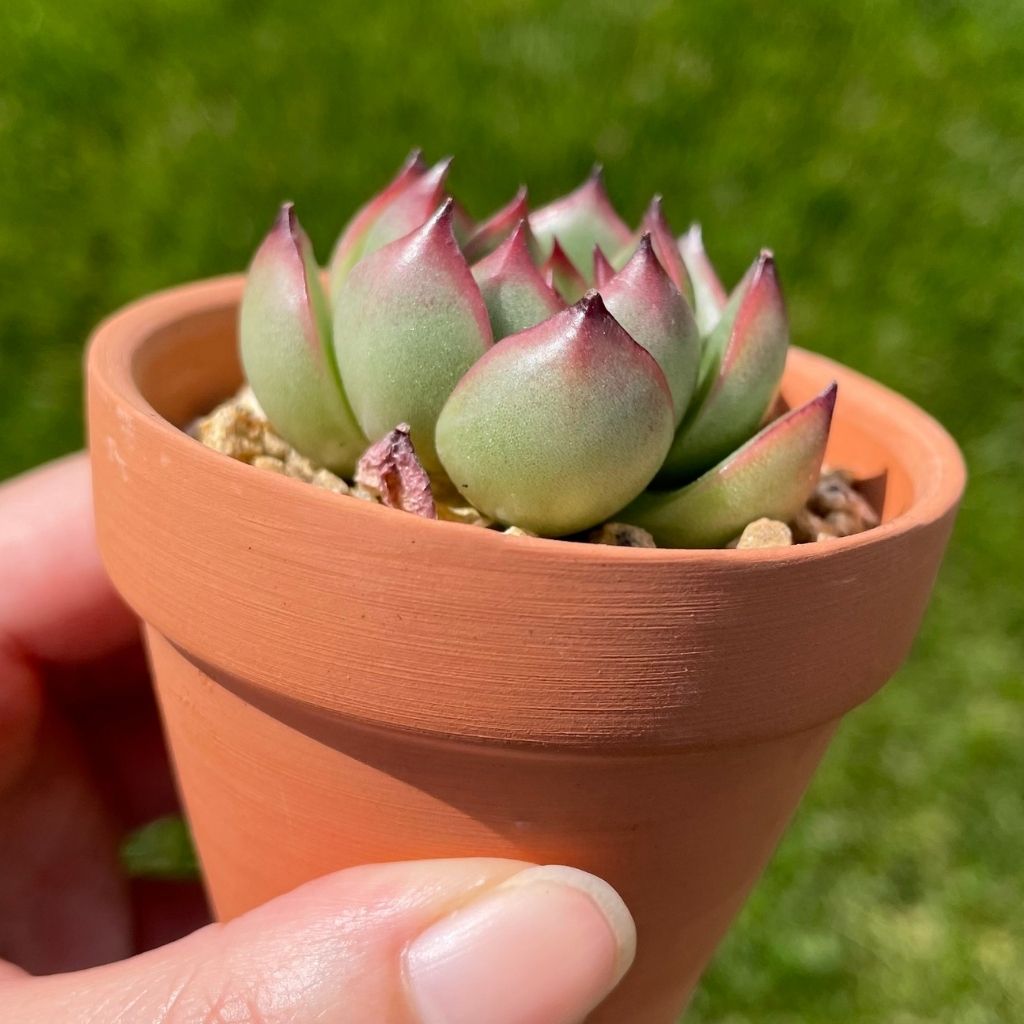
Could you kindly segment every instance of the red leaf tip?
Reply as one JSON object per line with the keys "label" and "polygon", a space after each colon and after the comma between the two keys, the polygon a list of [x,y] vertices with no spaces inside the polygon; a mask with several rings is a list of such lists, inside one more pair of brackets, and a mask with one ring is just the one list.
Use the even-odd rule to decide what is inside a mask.
{"label": "red leaf tip", "polygon": [[600,245],[595,245],[593,252],[593,272],[594,280],[598,288],[602,287],[608,283],[615,275],[615,269],[605,255]]}
{"label": "red leaf tip", "polygon": [[611,316],[599,291],[590,288],[575,304],[575,308],[586,318],[603,318]]}
{"label": "red leaf tip", "polygon": [[834,379],[817,397],[816,401],[820,403],[823,408],[827,410],[829,417],[833,413],[837,399],[838,389],[838,383]]}
{"label": "red leaf tip", "polygon": [[414,147],[409,153],[400,168],[399,175],[405,174],[415,171],[421,174],[426,171],[428,166],[423,157],[423,151],[421,147]]}

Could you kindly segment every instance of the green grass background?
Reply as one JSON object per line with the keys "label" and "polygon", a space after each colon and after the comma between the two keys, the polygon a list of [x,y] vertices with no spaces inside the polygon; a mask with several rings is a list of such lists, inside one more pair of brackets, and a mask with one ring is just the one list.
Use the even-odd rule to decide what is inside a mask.
{"label": "green grass background", "polygon": [[701,1022],[1000,1022],[1024,1019],[1024,738],[1021,594],[1024,430],[1024,5],[1017,0],[813,2],[533,2],[293,5],[287,2],[8,0],[0,7],[0,478],[81,444],[80,363],[83,337],[103,313],[148,290],[244,266],[282,197],[292,197],[323,258],[352,207],[387,178],[413,143],[458,156],[452,185],[478,216],[505,199],[522,178],[540,201],[574,186],[595,158],[605,164],[612,193],[631,220],[657,189],[678,229],[697,216],[724,277],[734,281],[761,244],[775,247],[788,293],[795,339],[881,379],[935,413],[963,444],[972,478],[951,550],[913,658],[885,693],[849,718],[763,883],[705,980],[688,1021]]}

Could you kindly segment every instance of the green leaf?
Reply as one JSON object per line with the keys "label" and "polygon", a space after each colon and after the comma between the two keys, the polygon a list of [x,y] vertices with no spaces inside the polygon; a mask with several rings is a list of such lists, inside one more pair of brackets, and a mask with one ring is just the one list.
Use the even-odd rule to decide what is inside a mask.
{"label": "green leaf", "polygon": [[772,254],[764,250],[732,297],[715,330],[705,343],[697,391],[658,477],[658,486],[672,486],[693,479],[728,455],[757,431],[776,395],[784,369],[789,339],[788,321]]}
{"label": "green leaf", "polygon": [[345,279],[338,293],[334,315],[334,345],[344,387],[362,431],[373,441],[381,439],[399,423],[408,423],[415,448],[428,472],[438,469],[433,433],[440,410],[462,376],[493,344],[487,306],[452,233],[453,203],[449,199],[424,226],[362,259]]}
{"label": "green leaf", "polygon": [[290,203],[283,206],[277,220],[252,261],[246,281],[239,316],[239,347],[247,380],[276,432],[305,456],[343,476],[349,476],[367,443],[344,396],[330,340],[330,317],[309,240],[299,224]]}
{"label": "green leaf", "polygon": [[594,526],[613,515],[649,484],[671,442],[674,426],[673,403],[665,377],[652,356],[611,316],[597,292],[589,292],[580,302],[525,331],[497,343],[463,378],[443,409],[437,425],[437,450],[448,476],[469,503],[489,517],[546,536],[562,536]]}
{"label": "green leaf", "polygon": [[688,486],[669,492],[648,491],[619,513],[616,519],[648,530],[660,547],[687,548],[723,547],[754,520],[763,517],[790,522],[805,504],[818,479],[827,442],[836,395],[834,382],[820,395],[769,424],[750,441]]}
{"label": "green leaf", "polygon": [[180,816],[174,815],[157,819],[131,833],[122,844],[120,851],[120,860],[125,874],[131,878],[153,878],[169,880],[196,880],[200,878],[199,866],[188,826]]}

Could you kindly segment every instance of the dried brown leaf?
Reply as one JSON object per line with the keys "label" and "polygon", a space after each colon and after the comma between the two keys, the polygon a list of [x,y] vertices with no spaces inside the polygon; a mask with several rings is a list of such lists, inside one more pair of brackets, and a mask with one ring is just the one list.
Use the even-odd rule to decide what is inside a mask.
{"label": "dried brown leaf", "polygon": [[416,456],[408,425],[403,423],[369,448],[360,459],[355,472],[355,484],[377,495],[382,504],[426,518],[437,519],[437,512],[429,477]]}

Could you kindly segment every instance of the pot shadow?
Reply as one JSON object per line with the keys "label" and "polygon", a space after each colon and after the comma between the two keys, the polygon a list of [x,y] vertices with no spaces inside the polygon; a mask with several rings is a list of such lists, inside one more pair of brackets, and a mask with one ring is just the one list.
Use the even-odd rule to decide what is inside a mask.
{"label": "pot shadow", "polygon": [[[190,657],[178,651],[213,681],[255,709],[337,755],[332,771],[348,779],[344,796],[356,817],[365,816],[401,846],[398,833],[424,856],[504,856],[549,863],[569,863],[598,873],[628,890],[672,877],[683,905],[709,913],[724,902],[731,905],[749,888],[774,848],[833,732],[833,722],[791,736],[724,747],[664,750],[638,740],[636,749],[553,749],[385,729],[290,700]],[[368,813],[362,805],[370,798],[384,807]],[[687,864],[687,880],[677,880],[680,863]]]}

